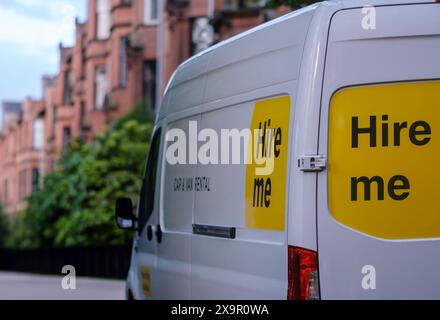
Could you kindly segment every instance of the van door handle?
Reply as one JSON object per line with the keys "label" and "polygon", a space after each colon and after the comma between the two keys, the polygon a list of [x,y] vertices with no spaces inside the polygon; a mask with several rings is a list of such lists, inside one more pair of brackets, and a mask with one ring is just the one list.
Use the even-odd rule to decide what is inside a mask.
{"label": "van door handle", "polygon": [[327,166],[327,160],[325,156],[321,155],[303,155],[305,156],[301,156],[298,160],[298,166],[301,171],[306,172],[319,172],[324,170]]}
{"label": "van door handle", "polygon": [[150,225],[147,228],[147,238],[149,242],[150,240],[150,243],[153,239],[154,231],[154,227]]}
{"label": "van door handle", "polygon": [[155,233],[156,235],[157,241],[159,244],[163,241],[162,240],[163,235],[162,230],[160,225],[158,225]]}

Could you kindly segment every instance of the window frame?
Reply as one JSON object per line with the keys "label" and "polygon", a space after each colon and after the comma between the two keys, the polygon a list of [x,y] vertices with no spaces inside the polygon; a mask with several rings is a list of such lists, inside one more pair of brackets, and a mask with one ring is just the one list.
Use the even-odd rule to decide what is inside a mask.
{"label": "window frame", "polygon": [[[160,10],[160,6],[159,1],[161,0],[148,0],[144,0],[143,17],[143,21],[145,25],[157,25],[159,22]],[[152,14],[153,5],[153,1],[155,1],[156,5],[156,15],[154,18]]]}
{"label": "window frame", "polygon": [[111,34],[111,10],[110,6],[111,6],[110,0],[96,0],[96,32],[95,36],[97,40],[105,40],[109,38]]}
{"label": "window frame", "polygon": [[127,36],[123,36],[120,38],[119,59],[119,76],[118,80],[119,84],[119,87],[124,88],[126,88],[128,83],[128,41],[129,41]]}
{"label": "window frame", "polygon": [[39,168],[33,168],[32,171],[32,177],[31,175],[32,181],[32,193],[33,193],[39,190],[40,186],[40,182],[41,174]]}
{"label": "window frame", "polygon": [[[108,88],[107,69],[105,65],[100,65],[95,68],[94,79],[94,111],[103,111],[105,107],[105,100],[106,96],[108,93]],[[102,98],[102,102],[100,98],[98,102],[98,97]],[[98,92],[99,90],[103,90],[103,92]],[[104,95],[99,95],[101,93]],[[102,82],[99,81],[102,80]],[[97,77],[100,76],[99,78]]]}
{"label": "window frame", "polygon": [[[142,81],[142,94],[144,102],[149,104],[147,105],[155,111],[156,98],[157,86],[157,60],[143,60]],[[147,80],[147,72],[151,77]]]}
{"label": "window frame", "polygon": [[64,126],[63,128],[62,145],[63,152],[65,152],[67,151],[70,144],[71,144],[72,138],[72,131],[70,126]]}
{"label": "window frame", "polygon": [[44,149],[44,119],[41,117],[36,117],[32,122],[32,146],[33,150],[37,150],[39,151]]}
{"label": "window frame", "polygon": [[64,71],[64,75],[63,98],[63,102],[65,106],[69,106],[73,105],[73,75],[71,69],[68,69]]}

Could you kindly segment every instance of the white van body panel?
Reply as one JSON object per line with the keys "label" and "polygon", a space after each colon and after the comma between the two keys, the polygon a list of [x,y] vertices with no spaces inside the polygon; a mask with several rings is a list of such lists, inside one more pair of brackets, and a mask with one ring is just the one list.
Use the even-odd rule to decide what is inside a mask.
{"label": "white van body panel", "polygon": [[[326,47],[329,22],[333,13],[342,7],[339,2],[322,2],[317,6],[309,28],[303,54],[297,93],[294,131],[292,135],[294,142],[292,146],[292,158],[296,162],[300,156],[317,154],[318,145],[317,134],[319,130],[319,106],[321,99],[320,93],[322,86]],[[288,244],[315,251],[317,250],[316,224],[316,176],[312,174],[304,174],[294,163],[290,176],[289,198],[294,208],[288,219]]]}
{"label": "white van body panel", "polygon": [[[438,37],[439,5],[417,0],[355,0],[351,1],[326,1],[294,12],[225,41],[195,56],[179,66],[169,83],[155,124],[162,129],[162,151],[166,148],[165,133],[173,127],[185,128],[190,120],[197,120],[200,129],[209,128],[216,130],[248,127],[252,121],[252,110],[257,102],[278,97],[290,96],[290,118],[284,231],[246,229],[244,209],[246,165],[178,165],[171,169],[162,156],[159,178],[160,188],[159,208],[148,225],[161,224],[164,240],[157,246],[157,254],[152,271],[153,299],[285,299],[287,292],[288,265],[287,250],[290,245],[319,252],[320,293],[323,299],[354,298],[375,298],[439,297],[440,279],[434,276],[440,265],[440,259],[434,257],[438,241],[384,241],[355,232],[335,221],[329,212],[327,201],[327,170],[320,173],[304,173],[297,166],[297,161],[302,155],[328,154],[328,105],[334,91],[345,86],[382,82],[440,78],[438,55],[440,48]],[[208,193],[189,192],[173,196],[172,184],[175,177],[193,177],[210,176],[212,190]],[[235,240],[194,234],[192,224],[237,228]],[[376,6],[380,27],[366,34],[360,27],[361,8],[366,5]],[[371,264],[378,266],[378,289],[369,291],[361,290],[362,266]],[[137,299],[145,298],[137,287],[142,280],[134,259],[139,253],[135,252],[129,276],[129,288]],[[432,282],[426,286],[418,284],[414,275],[426,272]],[[430,263],[415,266],[414,261],[422,261],[428,255]],[[435,6],[437,10],[425,10],[428,5]],[[427,63],[413,63],[417,58]],[[419,23],[422,15],[425,23]],[[146,241],[143,235],[138,241]]]}
{"label": "white van body panel", "polygon": [[[439,54],[440,50],[440,7],[437,3],[405,6],[389,6],[376,8],[378,29],[367,32],[361,28],[359,21],[360,9],[340,10],[333,16],[329,35],[322,103],[322,112],[319,145],[319,154],[327,154],[329,135],[329,103],[336,90],[347,87],[387,83],[420,81],[440,78]],[[440,259],[438,253],[440,243],[438,239],[388,240],[372,237],[342,225],[333,218],[328,208],[328,172],[321,172],[318,178],[318,250],[320,262],[320,272],[321,294],[323,299],[389,299],[440,298],[440,278],[437,273],[440,268]],[[376,271],[376,289],[368,290],[362,287],[363,271],[364,266],[374,266]],[[400,166],[396,163],[397,171]]]}
{"label": "white van body panel", "polygon": [[[193,66],[191,61],[181,66],[184,75],[180,76],[178,71],[166,94],[171,96],[168,106],[168,122],[191,114],[200,114],[199,130],[206,128],[214,129],[220,134],[221,129],[248,129],[251,122],[255,102],[277,96],[291,96],[291,118],[296,112],[296,90],[307,31],[314,12],[313,7],[294,14],[295,19],[285,19],[242,37],[240,41],[231,41],[203,55],[201,64],[209,60],[207,67]],[[244,217],[244,195],[246,176],[246,165],[198,165],[195,176],[209,176],[214,188],[210,193],[195,193],[194,204],[193,223],[200,225],[231,227],[236,228],[236,238],[232,240],[192,234],[191,255],[192,262],[191,275],[191,298],[196,299],[237,299],[241,298],[256,299],[285,299],[287,290],[287,232],[253,230],[245,228]],[[198,92],[201,79],[205,82],[203,104],[199,105],[195,97],[190,101],[174,98],[186,90]],[[195,73],[189,76],[189,80],[185,70],[195,68]],[[185,110],[180,109],[182,104],[194,106]],[[283,30],[296,30],[296,33],[283,32]],[[239,79],[236,81],[225,81],[225,79]],[[205,73],[198,73],[205,68]]]}
{"label": "white van body panel", "polygon": [[[208,165],[199,167],[197,176],[209,176],[215,185],[211,193],[203,194],[197,193],[195,200],[194,223],[203,225],[236,227],[236,238],[232,240],[197,235],[193,235],[192,242],[192,299],[285,299],[287,290],[287,237],[285,232],[247,229],[244,220],[244,207],[246,172],[246,165]],[[224,109],[207,112],[202,115],[202,127],[212,128],[219,132],[224,128],[237,128],[241,130],[250,123],[255,100],[237,104],[240,101],[247,101],[237,95],[234,100],[228,99],[231,106]],[[254,96],[263,98],[281,94],[294,94],[295,80],[281,84],[253,91]],[[226,103],[222,100],[216,103]]]}

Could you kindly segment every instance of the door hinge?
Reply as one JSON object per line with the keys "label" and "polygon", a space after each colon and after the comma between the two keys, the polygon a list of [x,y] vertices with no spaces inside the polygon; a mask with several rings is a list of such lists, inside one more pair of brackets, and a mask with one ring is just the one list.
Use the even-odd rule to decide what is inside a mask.
{"label": "door hinge", "polygon": [[306,172],[316,172],[323,171],[327,166],[327,160],[325,156],[319,155],[304,155],[306,156],[301,156],[298,161],[298,166],[301,171]]}

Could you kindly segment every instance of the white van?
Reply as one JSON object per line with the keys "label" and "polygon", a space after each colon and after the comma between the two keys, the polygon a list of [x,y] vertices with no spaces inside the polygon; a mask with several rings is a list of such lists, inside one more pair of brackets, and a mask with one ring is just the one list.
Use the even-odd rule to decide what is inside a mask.
{"label": "white van", "polygon": [[[176,71],[168,86],[156,123],[136,218],[132,212],[131,200],[118,200],[116,211],[119,226],[127,229],[137,228],[127,285],[129,298],[142,299],[382,299],[440,298],[440,188],[440,173],[435,164],[440,155],[440,113],[440,2],[425,0],[325,1],[305,8],[258,27],[213,47],[183,63]],[[210,163],[192,162],[212,132],[220,134],[224,129],[268,131],[274,133],[263,148],[275,153],[273,170],[263,174],[256,163],[225,164],[217,161],[204,149]],[[169,132],[182,132],[188,136],[187,164],[169,162],[167,154],[175,136]],[[192,133],[194,123],[202,136]],[[189,140],[200,139],[194,148]]]}

